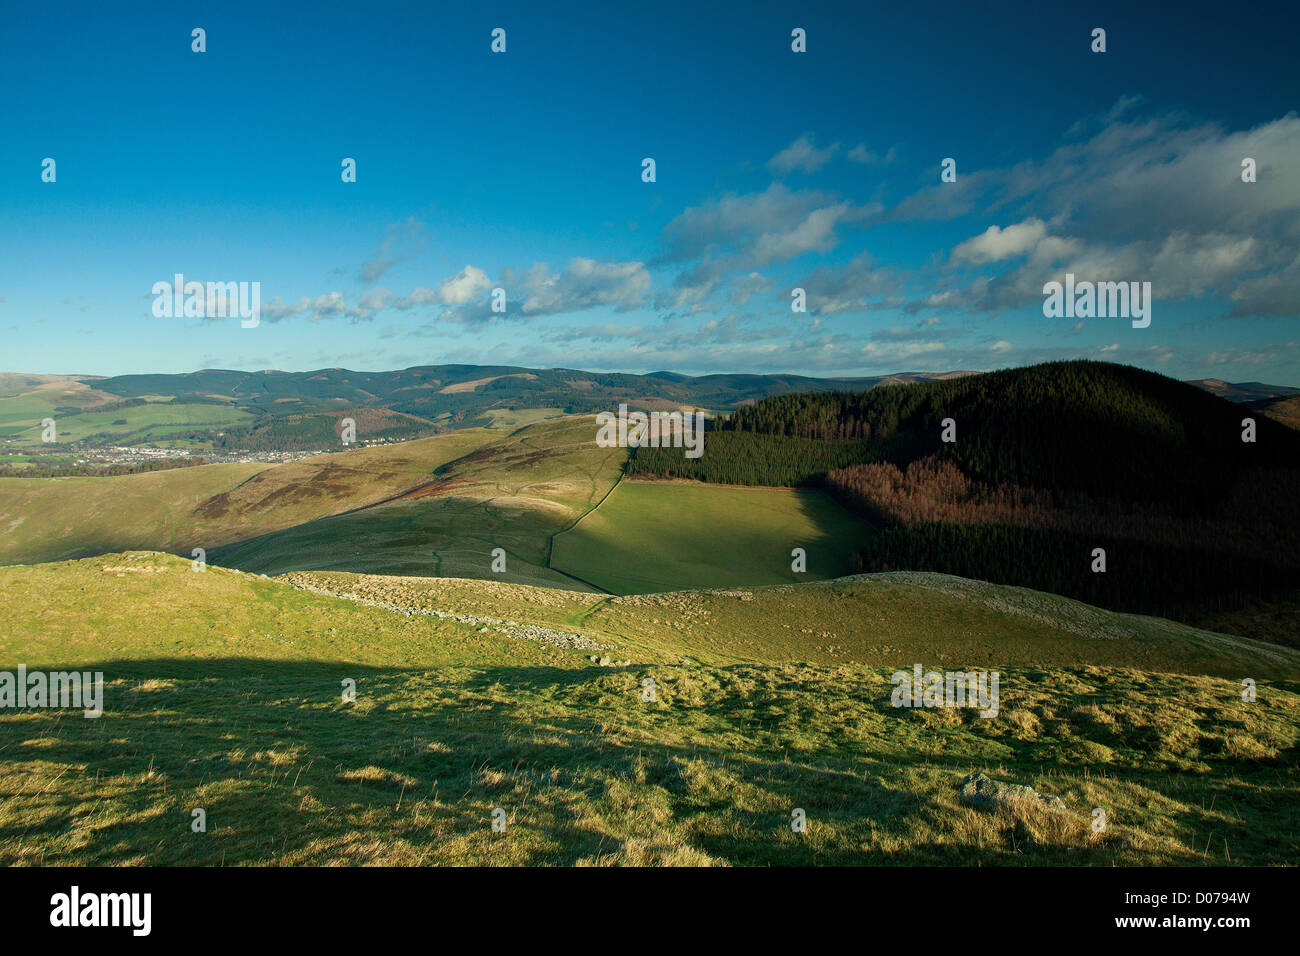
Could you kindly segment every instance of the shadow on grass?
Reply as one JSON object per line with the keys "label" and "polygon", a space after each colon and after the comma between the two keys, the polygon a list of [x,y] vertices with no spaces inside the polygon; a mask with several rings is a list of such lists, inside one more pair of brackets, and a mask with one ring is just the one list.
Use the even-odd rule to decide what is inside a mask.
{"label": "shadow on grass", "polygon": [[[932,728],[878,702],[890,736],[869,746],[828,726],[822,746],[785,748],[781,722],[763,719],[749,704],[667,707],[650,715],[636,696],[634,676],[605,668],[498,667],[415,670],[230,658],[111,661],[78,668],[105,674],[104,716],[88,721],[77,711],[9,712],[0,717],[0,766],[8,811],[0,814],[0,862],[204,864],[426,862],[567,864],[619,855],[636,844],[637,861],[658,862],[685,848],[736,864],[1041,863],[1115,863],[1115,851],[1088,855],[1059,846],[1009,853],[1007,846],[976,847],[908,836],[942,828],[956,790],[938,798],[970,770],[997,765],[1019,775],[1046,769],[1041,742],[1013,735],[984,739],[985,727]],[[1257,862],[1281,862],[1287,850],[1245,833],[1233,852]],[[1258,769],[1275,789],[1297,760],[1293,749]],[[789,829],[790,812],[798,806],[817,829],[800,838]],[[509,836],[491,833],[491,811],[499,805],[511,816]],[[1266,780],[1236,793],[1249,802],[1266,799]],[[208,831],[191,833],[191,810],[206,810]],[[356,702],[341,700],[344,679],[356,681]],[[1203,820],[1185,821],[1195,837]]]}

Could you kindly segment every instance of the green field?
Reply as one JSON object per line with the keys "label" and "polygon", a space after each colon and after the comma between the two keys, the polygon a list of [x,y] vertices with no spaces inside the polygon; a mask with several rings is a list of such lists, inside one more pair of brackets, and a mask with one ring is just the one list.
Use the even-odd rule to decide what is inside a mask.
{"label": "green field", "polygon": [[[840,576],[851,571],[853,554],[869,530],[865,522],[845,511],[820,491],[732,487],[671,482],[622,482],[597,509],[555,540],[552,567],[618,595],[685,588],[775,584]],[[792,569],[791,551],[803,547],[807,557],[807,572],[798,575]]]}
{"label": "green field", "polygon": [[[32,563],[142,547],[188,555],[193,547],[203,547],[215,563],[261,573],[312,570],[480,578],[629,594],[692,587],[771,584],[828,578],[846,573],[868,527],[818,491],[730,487],[664,482],[619,482],[628,452],[596,447],[594,420],[586,415],[540,421],[508,432],[472,428],[408,442],[363,448],[274,466],[254,464],[211,465],[116,477],[45,479],[9,478],[0,483],[0,563]],[[807,572],[793,573],[791,551],[798,546],[807,552]],[[506,551],[506,572],[492,572],[492,551]]]}
{"label": "green field", "polygon": [[[1167,662],[1190,666],[1212,636],[1090,609],[1103,637],[1059,632],[1083,613],[1069,601],[947,581],[890,577],[874,595],[875,578],[850,580],[868,589],[847,600],[838,582],[742,592],[610,599],[489,582],[401,580],[413,601],[426,584],[444,612],[466,613],[473,594],[516,622],[616,607],[592,634],[631,667],[595,667],[585,655],[481,626],[369,606],[218,568],[196,573],[179,557],[136,553],[0,570],[7,606],[0,667],[77,667],[104,672],[104,714],[94,721],[56,710],[0,712],[0,864],[587,864],[1286,865],[1300,852],[1296,743],[1300,724],[1296,653],[1242,641],[1230,666],[1259,676],[1259,700],[1243,703],[1238,680],[1163,670]],[[791,662],[786,657],[824,637],[784,631],[783,623],[822,630],[865,617],[872,606],[889,616],[870,625],[881,638],[929,632],[923,663],[1002,667],[1001,712],[989,721],[963,709],[911,710],[891,708],[888,666]],[[1154,668],[1003,663],[999,643],[1012,632],[1019,649],[1055,637],[1083,654],[1143,640],[1170,656]],[[983,811],[958,802],[960,781],[977,770],[1063,798],[1060,812],[1024,805]],[[727,602],[744,607],[751,629],[715,628],[712,650],[694,632]],[[368,594],[392,579],[305,575]],[[788,824],[794,808],[805,810],[809,830],[795,835]],[[972,658],[956,638],[992,649],[992,659]],[[207,833],[190,831],[192,809],[207,811]],[[505,810],[507,832],[491,832],[493,808]],[[356,680],[356,702],[340,700],[342,680]],[[1092,833],[1091,812],[1106,809],[1108,828]],[[757,632],[780,657],[745,641]],[[826,608],[825,620],[801,616],[810,605]],[[749,654],[746,663],[718,663],[722,654]],[[641,697],[645,679],[656,682],[655,701]]]}
{"label": "green field", "polygon": [[[246,410],[219,405],[196,403],[150,403],[143,405],[100,412],[94,411],[70,415],[53,414],[56,424],[55,444],[65,444],[97,436],[111,444],[131,444],[158,443],[163,439],[174,439],[190,431],[237,425],[251,421],[256,417]],[[34,445],[42,443],[40,418],[35,418],[22,422],[12,422],[7,425],[8,436],[20,443]]]}
{"label": "green field", "polygon": [[495,408],[485,410],[482,417],[489,419],[491,423],[490,427],[501,429],[514,429],[552,418],[563,417],[563,409],[557,408]]}
{"label": "green field", "polygon": [[0,438],[11,438],[35,427],[35,441],[40,439],[40,422],[46,417],[57,417],[62,414],[58,409],[75,407],[85,409],[117,400],[115,396],[97,392],[87,385],[66,376],[25,376],[0,373]]}

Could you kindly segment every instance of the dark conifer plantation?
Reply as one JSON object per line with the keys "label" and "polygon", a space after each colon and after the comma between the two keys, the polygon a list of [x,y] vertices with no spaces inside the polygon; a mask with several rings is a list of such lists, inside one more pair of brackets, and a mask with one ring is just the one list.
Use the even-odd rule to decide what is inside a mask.
{"label": "dark conifer plantation", "polygon": [[[738,484],[822,486],[878,527],[859,555],[863,570],[932,570],[1061,593],[1109,608],[1195,620],[1202,615],[1295,596],[1300,579],[1300,433],[1188,384],[1137,368],[1076,360],[917,384],[880,386],[867,392],[787,393],[740,408],[709,431],[702,459],[684,459],[680,449],[638,449],[629,474]],[[1093,573],[1091,555],[1098,546],[1107,553],[1107,572]],[[1255,419],[1256,441],[1242,441],[1245,418]],[[956,442],[941,440],[948,418],[955,429]]]}

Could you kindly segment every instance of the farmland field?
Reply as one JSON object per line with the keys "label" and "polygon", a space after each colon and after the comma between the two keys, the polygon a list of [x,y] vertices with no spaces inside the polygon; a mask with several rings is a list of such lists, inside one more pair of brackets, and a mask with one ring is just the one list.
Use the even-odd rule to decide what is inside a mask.
{"label": "farmland field", "polygon": [[[255,415],[245,410],[216,404],[194,404],[151,403],[113,410],[84,412],[68,416],[56,415],[56,445],[98,436],[111,443],[156,442],[182,436],[188,431],[235,425],[252,421]],[[25,422],[10,422],[5,427],[9,436],[21,443],[36,445],[42,443],[40,418]]]}
{"label": "farmland field", "polygon": [[[556,537],[551,566],[619,595],[684,588],[785,583],[838,576],[851,571],[853,554],[867,531],[866,523],[845,511],[820,491],[767,488],[746,488],[671,482],[633,482],[624,480],[602,504],[569,531]],[[807,573],[798,574],[791,570],[793,547],[803,547],[807,556]]]}

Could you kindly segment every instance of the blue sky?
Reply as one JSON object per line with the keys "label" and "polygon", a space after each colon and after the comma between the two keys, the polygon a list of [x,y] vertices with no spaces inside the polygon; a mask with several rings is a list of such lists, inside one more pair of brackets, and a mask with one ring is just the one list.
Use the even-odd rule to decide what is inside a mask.
{"label": "blue sky", "polygon": [[[205,368],[380,369],[453,362],[636,371],[786,371],[824,375],[995,368],[1069,356],[1121,360],[1174,375],[1300,384],[1300,87],[1286,6],[1079,4],[1052,11],[1035,4],[486,4],[467,11],[378,2],[365,4],[26,4],[8,11],[0,42],[0,366],[9,371],[104,374]],[[1045,319],[1041,285],[1070,271],[1082,279],[1152,282],[1152,325],[1138,330],[1122,319]],[[261,282],[262,321],[153,317],[151,287],[179,272],[192,280]],[[357,159],[357,183],[340,181],[342,158]],[[1090,52],[1092,28],[1107,29],[1107,52]],[[507,312],[490,312],[491,288],[505,288]],[[939,182],[943,158],[956,159],[957,182]],[[792,288],[806,289],[807,313],[790,311]],[[490,52],[492,28],[506,29],[506,53]],[[206,29],[207,53],[191,52],[192,28]],[[1240,161],[1255,158],[1257,182],[1241,183]],[[791,52],[793,28],[807,30],[807,53]],[[657,182],[641,182],[642,158],[655,158]],[[41,182],[43,158],[56,159],[57,181]]]}

